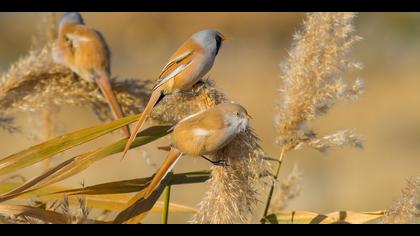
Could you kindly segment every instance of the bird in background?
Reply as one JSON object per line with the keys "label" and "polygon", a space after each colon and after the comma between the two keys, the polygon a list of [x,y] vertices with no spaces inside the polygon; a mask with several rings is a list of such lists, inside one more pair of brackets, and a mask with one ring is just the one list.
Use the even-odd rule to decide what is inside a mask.
{"label": "bird in background", "polygon": [[[112,90],[111,81],[111,70],[110,68],[111,54],[110,50],[102,34],[94,29],[86,26],[80,13],[76,12],[67,12],[61,17],[58,27],[58,38],[52,53],[53,60],[57,63],[66,66],[83,79],[89,82],[96,82],[106,99],[110,107],[115,119],[119,119],[123,117],[123,112]],[[122,127],[125,136],[130,137],[129,126]]]}
{"label": "bird in background", "polygon": [[226,37],[219,32],[214,30],[207,29],[198,32],[194,34],[183,44],[178,49],[171,57],[161,72],[156,83],[152,90],[152,94],[131,135],[126,145],[122,158],[123,159],[135,138],[140,131],[146,119],[160,100],[166,95],[178,91],[186,91],[199,81],[209,72],[213,65],[216,57]]}
{"label": "bird in background", "polygon": [[154,191],[165,177],[172,169],[181,156],[185,154],[191,156],[202,156],[212,154],[223,148],[238,134],[243,131],[248,127],[249,121],[252,117],[248,113],[244,107],[236,103],[223,103],[209,109],[196,113],[181,120],[178,124],[174,126],[171,139],[171,148],[164,163],[156,173],[144,193],[144,198],[147,199]]}

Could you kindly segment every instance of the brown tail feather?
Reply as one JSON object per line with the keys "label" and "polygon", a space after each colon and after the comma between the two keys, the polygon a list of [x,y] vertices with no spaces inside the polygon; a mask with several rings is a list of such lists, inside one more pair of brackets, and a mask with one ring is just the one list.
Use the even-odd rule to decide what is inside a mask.
{"label": "brown tail feather", "polygon": [[[111,87],[111,83],[108,75],[104,73],[104,74],[97,78],[96,81],[103,94],[107,100],[112,112],[115,119],[119,119],[124,117],[122,111],[122,110],[113,92]],[[124,133],[128,138],[130,135],[129,126],[125,126],[121,129],[123,129]]]}
{"label": "brown tail feather", "polygon": [[159,100],[161,93],[159,90],[154,90],[149,100],[149,101],[144,110],[135,126],[135,127],[125,147],[122,158],[123,160],[132,143],[141,129],[146,119],[150,114],[151,113],[153,108]]}
{"label": "brown tail feather", "polygon": [[147,199],[159,185],[160,183],[165,177],[172,169],[176,163],[178,159],[182,156],[183,153],[179,150],[175,148],[172,148],[169,153],[165,161],[158,171],[157,171],[146,190],[145,191],[144,198]]}

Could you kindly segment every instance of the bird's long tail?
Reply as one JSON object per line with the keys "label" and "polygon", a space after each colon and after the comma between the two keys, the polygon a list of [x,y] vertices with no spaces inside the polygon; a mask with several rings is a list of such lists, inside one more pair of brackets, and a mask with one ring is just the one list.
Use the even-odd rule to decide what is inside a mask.
{"label": "bird's long tail", "polygon": [[[112,90],[111,83],[111,81],[109,77],[110,76],[105,73],[101,74],[96,80],[97,83],[102,92],[106,99],[110,107],[112,112],[115,119],[119,119],[124,117],[123,114],[122,110]],[[130,135],[130,131],[128,126],[125,126],[122,128],[124,133],[128,138]]]}
{"label": "bird's long tail", "polygon": [[146,106],[139,119],[135,126],[135,127],[125,147],[122,158],[123,160],[132,143],[141,129],[146,119],[150,114],[152,111],[153,107],[157,104],[161,97],[161,91],[159,90],[154,90],[152,93],[147,105]]}
{"label": "bird's long tail", "polygon": [[171,149],[165,161],[158,171],[157,171],[146,190],[145,189],[144,199],[147,199],[159,185],[160,183],[171,170],[172,170],[176,163],[182,155],[183,153],[179,150],[175,148],[171,148]]}

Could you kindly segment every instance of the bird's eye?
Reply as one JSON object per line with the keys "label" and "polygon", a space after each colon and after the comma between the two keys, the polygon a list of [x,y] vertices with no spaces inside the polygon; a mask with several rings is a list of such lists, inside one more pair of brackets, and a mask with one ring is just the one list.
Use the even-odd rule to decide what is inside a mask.
{"label": "bird's eye", "polygon": [[240,117],[240,113],[238,111],[236,114],[237,117]]}

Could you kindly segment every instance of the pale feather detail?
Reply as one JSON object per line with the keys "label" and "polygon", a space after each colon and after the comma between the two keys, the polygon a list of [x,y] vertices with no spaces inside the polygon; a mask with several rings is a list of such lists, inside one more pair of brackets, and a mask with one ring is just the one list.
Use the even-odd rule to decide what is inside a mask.
{"label": "pale feather detail", "polygon": [[229,116],[225,116],[225,122],[226,124],[230,124],[229,128],[231,132],[239,133],[243,131],[247,128],[248,124],[249,123],[247,119],[240,119],[236,117]]}
{"label": "pale feather detail", "polygon": [[179,121],[178,123],[180,123],[192,118],[197,116],[201,114],[207,110],[203,110],[201,111],[200,111],[194,114],[188,116]]}
{"label": "pale feather detail", "polygon": [[189,63],[185,64],[183,64],[178,67],[167,76],[161,80],[159,82],[154,88],[155,89],[157,88],[180,73],[188,67],[191,64],[191,60]]}
{"label": "pale feather detail", "polygon": [[210,133],[210,131],[202,128],[197,128],[193,129],[193,132],[195,136],[208,136]]}
{"label": "pale feather detail", "polygon": [[52,50],[52,57],[53,61],[54,61],[59,64],[66,66],[68,66],[67,62],[64,58],[62,54],[63,54],[61,50],[57,49],[53,49],[55,50]]}
{"label": "pale feather detail", "polygon": [[79,47],[81,42],[87,42],[91,40],[87,37],[82,36],[74,34],[69,33],[65,35],[67,36],[66,37],[72,41],[73,42],[73,46],[76,48],[78,48]]}
{"label": "pale feather detail", "polygon": [[[189,63],[179,65],[176,69],[175,69],[168,75],[162,79],[161,78],[153,88],[153,90],[154,90],[183,71],[184,70],[190,65],[192,61],[187,62]],[[172,65],[181,61],[191,54],[194,51],[187,51],[187,52],[172,60],[166,65],[159,76],[159,79],[165,71]]]}
{"label": "pale feather detail", "polygon": [[206,111],[207,110],[204,110],[200,111],[194,114],[188,116],[179,121],[176,125],[172,126],[168,131],[169,132],[173,131],[176,126],[177,126],[177,124],[181,123],[186,120],[190,119],[201,114],[202,113]]}
{"label": "pale feather detail", "polygon": [[159,77],[161,77],[161,76],[166,70],[166,69],[175,63],[177,63],[181,61],[192,53],[194,51],[188,51],[184,53],[167,63],[162,70],[162,71]]}

